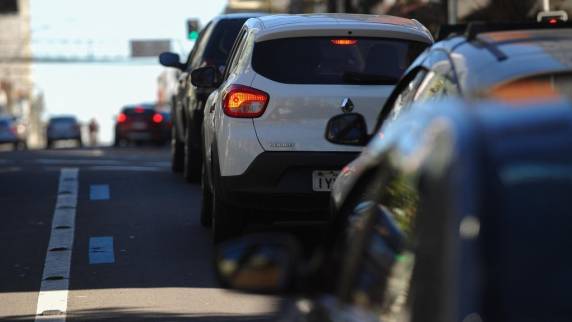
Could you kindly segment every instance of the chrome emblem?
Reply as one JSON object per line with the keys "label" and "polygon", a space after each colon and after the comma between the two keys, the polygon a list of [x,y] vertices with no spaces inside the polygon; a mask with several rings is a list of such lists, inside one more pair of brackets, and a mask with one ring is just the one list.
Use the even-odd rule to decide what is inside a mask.
{"label": "chrome emblem", "polygon": [[354,107],[354,105],[350,98],[344,98],[341,103],[340,107],[343,113],[349,113],[353,111]]}

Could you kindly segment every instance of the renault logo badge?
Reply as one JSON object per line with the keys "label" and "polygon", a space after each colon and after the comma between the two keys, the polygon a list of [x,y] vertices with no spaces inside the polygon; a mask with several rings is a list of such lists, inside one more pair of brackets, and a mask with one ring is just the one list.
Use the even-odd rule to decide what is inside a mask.
{"label": "renault logo badge", "polygon": [[344,98],[341,103],[340,107],[343,113],[349,113],[353,111],[354,107],[354,105],[350,98]]}

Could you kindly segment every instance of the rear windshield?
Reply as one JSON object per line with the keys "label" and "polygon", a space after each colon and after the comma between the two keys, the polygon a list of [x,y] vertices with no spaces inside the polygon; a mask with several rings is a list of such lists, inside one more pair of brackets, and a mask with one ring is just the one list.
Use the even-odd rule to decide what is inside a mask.
{"label": "rear windshield", "polygon": [[76,123],[77,121],[75,118],[71,117],[61,117],[57,118],[52,118],[50,121],[50,123],[55,124],[63,124]]}
{"label": "rear windshield", "polygon": [[516,101],[524,101],[538,99],[553,99],[559,97],[572,99],[572,73],[550,73],[548,74],[538,75],[517,80],[494,87],[485,95],[499,100],[511,102]]}
{"label": "rear windshield", "polygon": [[422,43],[395,39],[365,38],[340,39],[328,37],[309,37],[307,38],[290,38],[270,40],[256,43],[254,50],[252,64],[255,71],[265,77],[278,82],[292,84],[361,84],[392,85],[396,83],[409,65],[421,52],[427,45]]}
{"label": "rear windshield", "polygon": [[213,31],[205,50],[203,59],[217,65],[224,65],[236,38],[242,26],[247,19],[226,19],[219,22]]}
{"label": "rear windshield", "polygon": [[123,111],[124,114],[129,115],[134,115],[138,114],[149,115],[153,114],[156,112],[152,109],[148,108],[124,108]]}

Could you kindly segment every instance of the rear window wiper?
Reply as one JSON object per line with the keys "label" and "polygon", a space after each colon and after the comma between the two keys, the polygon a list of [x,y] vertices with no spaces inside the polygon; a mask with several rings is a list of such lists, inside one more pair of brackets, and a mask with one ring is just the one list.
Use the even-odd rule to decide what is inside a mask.
{"label": "rear window wiper", "polygon": [[399,79],[397,77],[385,75],[373,74],[362,73],[356,72],[344,72],[342,76],[343,81],[347,83],[353,84],[376,85],[392,85],[396,84]]}

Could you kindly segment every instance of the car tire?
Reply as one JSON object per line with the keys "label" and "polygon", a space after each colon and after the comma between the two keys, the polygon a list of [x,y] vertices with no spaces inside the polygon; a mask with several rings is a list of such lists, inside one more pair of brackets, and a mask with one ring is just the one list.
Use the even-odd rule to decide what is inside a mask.
{"label": "car tire", "polygon": [[175,125],[174,124],[172,128],[171,147],[171,168],[172,172],[178,173],[183,170],[184,154],[184,147],[183,143],[178,138]]}
{"label": "car tire", "polygon": [[194,183],[198,182],[200,180],[201,170],[199,159],[199,150],[192,147],[191,140],[196,139],[192,137],[192,130],[190,124],[188,124],[185,136],[184,149],[183,172],[183,176],[187,182]]}
{"label": "car tire", "polygon": [[[241,233],[244,224],[243,217],[244,217],[243,210],[228,205],[225,201],[220,198],[220,194],[217,193],[216,180],[215,185],[212,190],[212,230],[213,240],[215,244],[219,243],[237,236]],[[218,176],[218,173],[213,175]]]}
{"label": "car tire", "polygon": [[219,243],[230,239],[239,235],[242,231],[242,213],[237,209],[228,205],[228,204],[217,197],[217,193],[213,191],[212,216],[212,234],[214,243]]}
{"label": "car tire", "polygon": [[201,203],[200,222],[203,227],[212,227],[212,220],[213,196],[208,184],[205,165],[203,163],[202,167],[202,171],[201,188],[202,192],[201,199]]}
{"label": "car tire", "polygon": [[49,149],[55,148],[54,147],[54,142],[51,140],[47,140],[46,144],[46,148]]}

